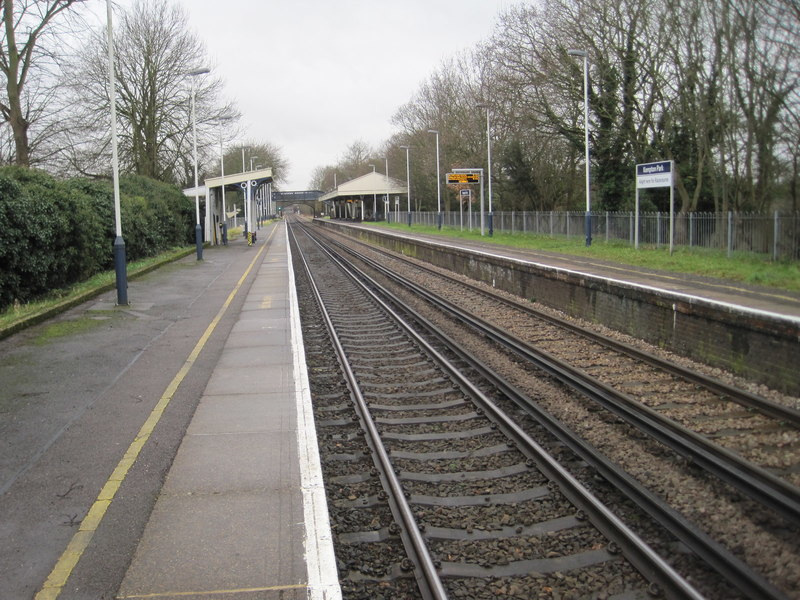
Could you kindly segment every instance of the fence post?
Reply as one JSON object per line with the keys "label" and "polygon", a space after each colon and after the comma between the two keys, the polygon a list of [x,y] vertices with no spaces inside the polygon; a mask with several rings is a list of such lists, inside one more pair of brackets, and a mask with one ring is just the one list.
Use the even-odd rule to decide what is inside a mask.
{"label": "fence post", "polygon": [[773,260],[778,261],[779,241],[779,233],[780,229],[779,224],[779,213],[776,209],[774,212],[773,240]]}
{"label": "fence post", "polygon": [[605,223],[606,221],[605,227],[605,231],[606,243],[610,242],[609,241],[609,213],[607,210],[605,213]]}
{"label": "fence post", "polygon": [[656,247],[660,249],[661,241],[661,215],[660,211],[656,213]]}
{"label": "fence post", "polygon": [[728,258],[731,258],[733,249],[733,215],[732,211],[728,211],[728,233],[727,254]]}
{"label": "fence post", "polygon": [[694,213],[689,212],[689,248],[693,247],[693,241]]}
{"label": "fence post", "polygon": [[634,240],[634,212],[630,210],[629,215],[629,244],[633,246]]}

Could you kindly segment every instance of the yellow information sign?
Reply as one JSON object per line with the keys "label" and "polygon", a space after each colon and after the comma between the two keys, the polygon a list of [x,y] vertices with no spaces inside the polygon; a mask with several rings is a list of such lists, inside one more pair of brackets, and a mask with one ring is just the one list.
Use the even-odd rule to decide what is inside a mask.
{"label": "yellow information sign", "polygon": [[447,180],[447,184],[467,184],[480,183],[480,173],[446,173]]}

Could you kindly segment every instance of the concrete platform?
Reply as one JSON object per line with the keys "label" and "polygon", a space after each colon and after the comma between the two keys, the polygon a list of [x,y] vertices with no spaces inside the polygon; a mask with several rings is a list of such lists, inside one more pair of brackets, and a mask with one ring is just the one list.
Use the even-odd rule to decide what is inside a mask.
{"label": "concrete platform", "polygon": [[503,246],[490,242],[416,233],[413,229],[387,229],[377,224],[367,225],[318,219],[314,225],[326,227],[432,264],[594,323],[598,323],[708,365],[715,366],[789,394],[800,395],[800,351],[800,294],[719,279],[648,269],[600,260],[591,256],[581,257]]}
{"label": "concrete platform", "polygon": [[291,599],[311,598],[338,599],[340,594],[311,411],[297,305],[285,226],[281,223],[228,338],[179,449],[133,559],[119,591],[118,598]]}

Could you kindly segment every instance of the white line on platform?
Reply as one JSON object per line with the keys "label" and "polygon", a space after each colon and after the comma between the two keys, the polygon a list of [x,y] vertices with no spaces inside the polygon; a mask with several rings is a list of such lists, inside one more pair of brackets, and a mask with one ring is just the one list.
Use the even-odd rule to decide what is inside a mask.
{"label": "white line on platform", "polygon": [[304,538],[308,576],[308,598],[314,600],[340,600],[342,596],[339,584],[324,486],[318,449],[303,343],[288,234],[289,229],[285,227],[288,258],[291,334],[297,414],[300,469],[306,533]]}

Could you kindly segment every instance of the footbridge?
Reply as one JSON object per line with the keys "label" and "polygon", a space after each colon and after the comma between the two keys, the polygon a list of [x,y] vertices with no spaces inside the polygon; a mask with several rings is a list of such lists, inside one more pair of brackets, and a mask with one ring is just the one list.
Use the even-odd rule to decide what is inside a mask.
{"label": "footbridge", "polygon": [[288,207],[299,205],[308,206],[313,212],[313,216],[320,216],[322,213],[323,204],[320,199],[324,192],[316,190],[308,190],[304,191],[272,191],[272,200],[277,210],[281,212]]}

